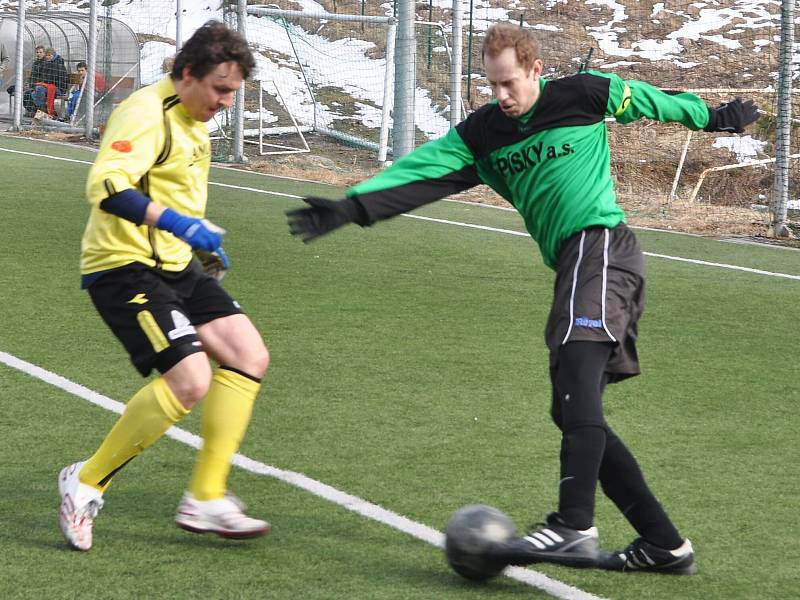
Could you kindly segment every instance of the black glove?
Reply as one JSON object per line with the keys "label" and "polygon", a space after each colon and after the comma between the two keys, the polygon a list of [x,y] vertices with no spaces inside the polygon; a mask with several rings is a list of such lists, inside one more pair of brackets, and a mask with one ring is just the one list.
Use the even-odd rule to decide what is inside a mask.
{"label": "black glove", "polygon": [[712,132],[721,132],[742,133],[747,126],[757,120],[758,116],[758,108],[752,100],[742,103],[741,98],[737,97],[733,101],[721,104],[719,107],[715,108],[708,107],[709,115],[709,122],[703,131]]}
{"label": "black glove", "polygon": [[308,243],[319,237],[332,231],[348,223],[353,222],[363,226],[368,224],[367,217],[362,205],[357,200],[350,198],[337,201],[318,197],[307,197],[302,199],[310,206],[308,207],[286,211],[291,234],[300,237],[304,243]]}

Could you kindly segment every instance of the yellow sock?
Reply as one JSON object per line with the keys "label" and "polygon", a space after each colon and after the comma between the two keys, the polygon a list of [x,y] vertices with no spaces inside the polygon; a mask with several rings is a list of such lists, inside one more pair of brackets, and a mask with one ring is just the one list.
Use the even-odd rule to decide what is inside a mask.
{"label": "yellow sock", "polygon": [[79,474],[80,481],[104,492],[114,475],[131,460],[156,441],[173,425],[189,412],[177,399],[163,378],[159,377],[140,389],[129,401],[122,415],[94,454],[85,464]]}
{"label": "yellow sock", "polygon": [[203,501],[224,497],[232,456],[238,449],[250,419],[254,402],[260,388],[260,383],[231,370],[220,368],[215,374],[208,393],[203,402],[202,425],[203,445],[198,455],[189,489],[190,493],[197,499]]}

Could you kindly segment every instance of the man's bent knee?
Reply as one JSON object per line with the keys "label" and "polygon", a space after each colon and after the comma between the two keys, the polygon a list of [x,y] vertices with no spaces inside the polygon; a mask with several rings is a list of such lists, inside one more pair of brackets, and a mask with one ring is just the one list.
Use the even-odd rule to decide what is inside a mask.
{"label": "man's bent knee", "polygon": [[247,362],[249,363],[249,367],[245,369],[246,372],[259,379],[263,377],[267,370],[270,362],[270,357],[268,349],[263,345],[254,352]]}
{"label": "man's bent knee", "polygon": [[198,334],[204,345],[205,350],[218,364],[231,367],[257,379],[262,378],[268,367],[270,359],[269,353],[259,332],[245,314],[237,314],[215,320],[198,327]]}
{"label": "man's bent knee", "polygon": [[230,367],[248,376],[253,379],[261,380],[269,367],[270,357],[268,350],[262,343],[248,349],[230,354],[227,359],[220,362],[220,366]]}
{"label": "man's bent knee", "polygon": [[212,375],[211,367],[207,357],[203,352],[188,355],[163,375],[171,390],[181,404],[187,409],[192,409],[208,392],[210,386]]}

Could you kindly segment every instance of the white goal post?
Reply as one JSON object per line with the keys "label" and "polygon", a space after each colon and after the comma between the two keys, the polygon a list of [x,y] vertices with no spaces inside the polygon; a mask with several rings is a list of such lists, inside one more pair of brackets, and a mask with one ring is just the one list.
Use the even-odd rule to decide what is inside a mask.
{"label": "white goal post", "polygon": [[[688,200],[689,204],[695,202],[706,177],[711,173],[741,168],[757,167],[775,163],[777,158],[766,158],[716,166],[705,169],[701,174],[693,188]],[[771,87],[765,88],[689,88],[682,91],[698,94],[723,94],[728,97],[736,97],[741,95],[758,94],[773,94],[776,90]],[[693,136],[693,131],[689,130],[682,148],[680,157],[669,195],[667,201],[676,200],[678,187],[685,162]],[[788,156],[788,160],[800,159],[800,154],[793,154]],[[765,110],[759,109],[759,114],[768,114]],[[800,90],[793,90],[793,94],[799,94]],[[796,124],[800,120],[792,119]]]}
{"label": "white goal post", "polygon": [[[390,122],[390,112],[392,107],[394,72],[394,51],[396,31],[396,20],[392,17],[369,16],[284,10],[259,6],[248,6],[247,10],[250,15],[270,18],[283,25],[295,62],[293,66],[300,74],[312,106],[309,125],[312,130],[354,145],[377,151],[379,160],[385,160],[389,150],[388,146]],[[300,56],[292,34],[299,30],[290,24],[291,19],[307,19],[318,24],[328,22],[352,22],[385,26],[386,30],[384,41],[386,54],[384,71],[380,74],[382,85],[379,132],[376,142],[337,127],[324,118],[322,111],[323,105],[316,96],[314,87],[326,87],[313,81],[312,72],[313,66],[306,63]],[[252,27],[250,33],[251,43],[259,43],[258,35],[254,36]],[[315,32],[308,32],[309,38],[315,37]],[[290,112],[289,104],[284,104]]]}

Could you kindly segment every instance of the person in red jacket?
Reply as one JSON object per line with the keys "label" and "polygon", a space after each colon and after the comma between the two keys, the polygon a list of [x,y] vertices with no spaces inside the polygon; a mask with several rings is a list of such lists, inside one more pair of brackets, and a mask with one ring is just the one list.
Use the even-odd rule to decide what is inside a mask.
{"label": "person in red jacket", "polygon": [[59,56],[53,48],[46,48],[45,53],[45,61],[42,67],[40,78],[33,83],[32,99],[35,106],[41,110],[45,110],[51,117],[55,115],[55,99],[64,95],[67,90],[69,78],[63,59]]}

